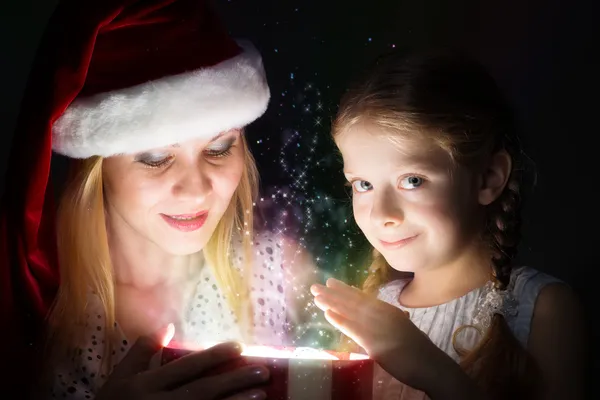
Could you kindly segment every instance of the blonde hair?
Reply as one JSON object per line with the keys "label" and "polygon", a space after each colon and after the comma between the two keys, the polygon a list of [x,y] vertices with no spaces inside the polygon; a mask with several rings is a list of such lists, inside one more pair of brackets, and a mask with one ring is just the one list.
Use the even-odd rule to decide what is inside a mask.
{"label": "blonde hair", "polygon": [[[114,335],[115,319],[115,301],[114,278],[106,231],[101,157],[92,157],[80,161],[61,198],[57,218],[58,255],[60,268],[60,287],[49,317],[50,327],[48,357],[54,357],[57,352],[73,351],[73,346],[80,341],[86,322],[86,311],[90,289],[97,295],[104,312],[104,329],[109,336]],[[247,275],[250,269],[245,267],[251,262],[253,230],[253,205],[258,189],[258,174],[254,159],[242,134],[242,142],[244,158],[244,168],[240,182],[228,207],[203,251],[205,258],[236,317],[242,323],[248,323],[252,310],[248,300],[249,291],[245,283],[247,276],[241,276],[235,269],[231,256],[232,238],[237,234],[241,234],[244,256],[243,270]],[[102,365],[108,366],[111,353],[110,340],[107,340]]]}
{"label": "blonde hair", "polygon": [[[505,290],[508,286],[519,239],[520,215],[521,150],[511,113],[494,81],[482,67],[463,55],[450,52],[433,52],[428,54],[406,55],[395,53],[381,57],[362,80],[344,95],[332,128],[334,140],[357,124],[364,123],[374,125],[395,141],[423,138],[445,150],[455,163],[474,169],[481,168],[494,153],[506,149],[513,161],[513,166],[508,183],[500,197],[486,209],[486,223],[481,235],[481,242],[489,249],[492,277],[499,290]],[[461,359],[461,366],[494,398],[527,398],[530,388],[527,383],[531,365],[530,357],[512,334],[504,318],[496,313],[490,327],[476,348],[465,352],[453,343]],[[380,286],[388,282],[392,268],[380,253],[373,251],[371,265],[362,289],[369,293],[375,293]]]}

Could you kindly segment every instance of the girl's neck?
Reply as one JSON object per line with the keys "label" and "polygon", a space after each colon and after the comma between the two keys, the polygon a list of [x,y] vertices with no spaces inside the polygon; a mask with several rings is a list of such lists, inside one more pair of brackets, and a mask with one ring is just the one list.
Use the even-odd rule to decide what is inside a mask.
{"label": "girl's neck", "polygon": [[466,254],[446,265],[416,272],[410,282],[405,286],[400,295],[399,301],[404,307],[415,308],[430,307],[446,303],[452,300],[463,296],[471,291],[484,285],[490,280],[492,271],[490,265],[489,258],[477,251],[473,251]]}

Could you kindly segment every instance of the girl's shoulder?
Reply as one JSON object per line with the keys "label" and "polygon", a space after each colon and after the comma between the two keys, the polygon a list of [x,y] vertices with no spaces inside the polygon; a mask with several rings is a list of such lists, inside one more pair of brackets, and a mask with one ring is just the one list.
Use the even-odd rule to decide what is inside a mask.
{"label": "girl's shoulder", "polygon": [[515,286],[515,290],[517,286],[522,287],[525,282],[547,282],[558,283],[563,281],[549,274],[535,268],[527,266],[519,266],[514,268],[511,273],[511,285]]}
{"label": "girl's shoulder", "polygon": [[526,266],[521,266],[513,269],[508,290],[509,290],[514,298],[520,303],[534,303],[542,289],[551,284],[562,284],[566,285],[566,283],[558,278],[534,268]]}
{"label": "girl's shoulder", "polygon": [[398,307],[402,308],[398,302],[399,294],[410,281],[410,277],[395,279],[382,285],[379,289],[377,297],[381,300]]}
{"label": "girl's shoulder", "polygon": [[[523,346],[527,346],[532,320],[539,295],[548,286],[557,284],[566,285],[563,281],[551,275],[534,268],[526,266],[521,266],[513,269],[508,290],[500,294],[494,294],[491,283],[464,296],[460,300],[469,300],[478,312],[474,312],[480,318],[482,314],[486,318],[495,312],[502,312],[512,332]],[[410,278],[396,279],[381,286],[378,294],[378,298],[398,307],[403,308],[398,302],[399,294],[410,281]],[[457,299],[449,303],[456,303]]]}
{"label": "girl's shoulder", "polygon": [[566,285],[565,282],[551,275],[531,267],[524,266],[513,269],[509,288],[510,293],[514,301],[516,308],[512,314],[507,319],[508,324],[516,337],[523,346],[527,347],[528,340],[531,327],[531,323],[538,298],[543,289],[551,285],[557,284]]}

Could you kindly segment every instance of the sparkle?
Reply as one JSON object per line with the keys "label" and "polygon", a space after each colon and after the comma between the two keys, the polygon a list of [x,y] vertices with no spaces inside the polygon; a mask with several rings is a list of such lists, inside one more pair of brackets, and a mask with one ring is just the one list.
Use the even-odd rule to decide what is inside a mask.
{"label": "sparkle", "polygon": [[[288,238],[294,240],[298,247],[287,252],[285,263],[299,270],[314,270],[314,281],[322,281],[330,276],[345,280],[348,273],[348,267],[352,268],[347,251],[355,246],[353,229],[348,222],[349,203],[344,191],[340,189],[344,199],[333,196],[330,190],[337,185],[333,164],[337,158],[330,136],[329,118],[331,113],[325,105],[325,88],[302,80],[308,76],[313,77],[318,75],[296,69],[290,73],[286,86],[276,91],[280,94],[277,103],[283,128],[275,135],[256,140],[256,149],[264,150],[263,159],[258,160],[267,163],[276,175],[278,185],[264,185],[261,196],[256,201],[264,227],[256,226],[257,232],[263,227],[275,234],[274,241],[284,246]],[[298,299],[298,309],[304,316],[303,321],[285,321],[284,330],[290,334],[292,343],[304,346],[334,346],[338,343],[339,332],[323,319],[323,313],[314,303],[309,288],[295,278],[284,278],[284,289]],[[311,265],[303,265],[306,255],[312,258]],[[357,271],[352,273],[363,278],[363,274]],[[275,141],[277,148],[269,147]]]}

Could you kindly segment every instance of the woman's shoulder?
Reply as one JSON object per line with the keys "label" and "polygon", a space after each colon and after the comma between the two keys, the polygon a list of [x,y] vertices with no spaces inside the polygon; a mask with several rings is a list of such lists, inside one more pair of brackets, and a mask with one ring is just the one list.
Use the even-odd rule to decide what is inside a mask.
{"label": "woman's shoulder", "polygon": [[[291,238],[285,235],[271,232],[267,230],[259,230],[254,233],[250,242],[252,263],[254,268],[269,266],[268,270],[283,269],[284,262],[298,258],[301,253],[299,244]],[[234,260],[238,269],[241,268],[241,264],[245,257],[244,252],[244,242],[242,236],[238,236],[233,239],[233,245],[232,247]]]}
{"label": "woman's shoulder", "polygon": [[93,394],[105,381],[110,371],[128,350],[129,344],[124,340],[118,344],[114,342],[115,335],[109,334],[110,327],[106,326],[106,318],[100,298],[91,288],[87,294],[87,301],[84,319],[81,323],[80,330],[70,345],[54,355],[52,362],[53,368],[51,379],[52,392],[55,397],[70,397],[77,398]]}
{"label": "woman's shoulder", "polygon": [[278,235],[269,231],[259,231],[254,234],[253,243],[254,255],[262,256],[263,258],[267,258],[273,261],[276,257],[280,257],[285,251],[287,246],[291,245],[292,240],[282,235]]}
{"label": "woman's shoulder", "polygon": [[[280,234],[276,234],[266,230],[255,231],[252,237],[250,241],[249,241],[255,254],[262,255],[271,256],[276,253],[282,251],[284,245],[291,240]],[[232,239],[232,248],[235,253],[243,254],[244,238],[242,235],[235,235]]]}

